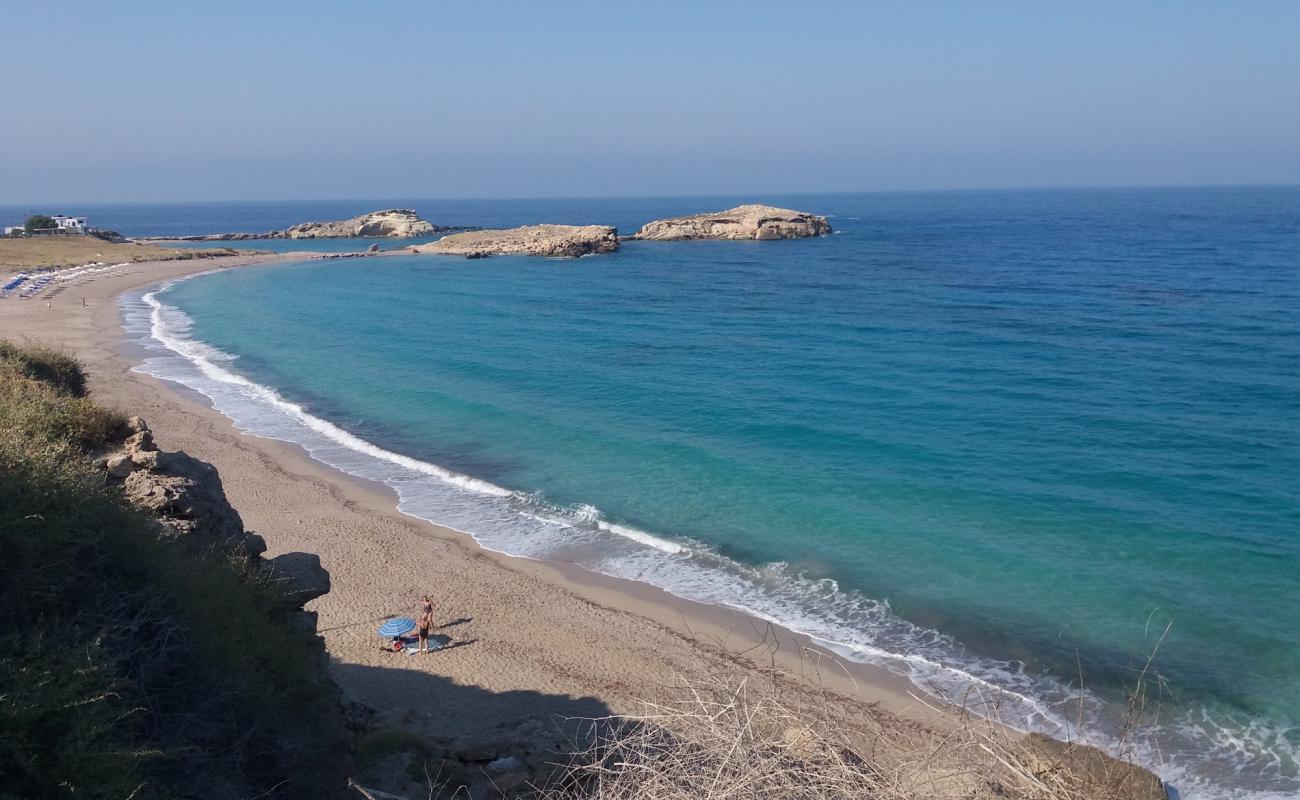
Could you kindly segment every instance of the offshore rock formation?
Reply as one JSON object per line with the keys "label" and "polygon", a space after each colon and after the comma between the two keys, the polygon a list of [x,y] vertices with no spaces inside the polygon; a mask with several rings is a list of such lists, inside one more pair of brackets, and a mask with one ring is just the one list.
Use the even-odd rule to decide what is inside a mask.
{"label": "offshore rock formation", "polygon": [[263,233],[230,233],[177,237],[150,237],[180,241],[227,241],[273,239],[300,239],[370,237],[409,238],[446,232],[455,229],[436,226],[420,218],[412,209],[390,209],[372,212],[346,220],[329,222],[304,222],[282,230]]}
{"label": "offshore rock formation", "polygon": [[501,230],[485,230],[453,234],[433,243],[412,248],[416,253],[434,253],[462,255],[472,259],[495,255],[520,254],[562,258],[573,258],[592,254],[614,252],[619,246],[617,231],[614,227],[596,225],[582,226],[544,224]]}
{"label": "offshore rock formation", "polygon": [[793,210],[755,204],[748,204],[724,211],[672,218],[650,222],[629,238],[658,241],[711,239],[718,240],[769,240],[821,236],[832,232],[826,218]]}
{"label": "offshore rock formation", "polygon": [[308,222],[293,226],[281,232],[284,238],[388,237],[393,238],[408,238],[434,234],[440,230],[417,215],[415,211],[408,209],[390,209],[377,211],[347,220],[336,222]]}

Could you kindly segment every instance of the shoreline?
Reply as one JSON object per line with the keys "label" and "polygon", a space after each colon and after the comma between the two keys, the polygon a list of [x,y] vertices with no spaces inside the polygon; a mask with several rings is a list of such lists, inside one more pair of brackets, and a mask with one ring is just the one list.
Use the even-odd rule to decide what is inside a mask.
{"label": "shoreline", "polygon": [[[430,591],[442,617],[469,617],[454,637],[487,649],[488,640],[519,626],[516,618],[501,626],[474,615],[484,604],[503,612],[501,599],[479,605],[462,598],[509,582],[525,583],[536,608],[571,607],[586,635],[573,640],[560,635],[551,650],[566,650],[581,663],[612,628],[641,643],[633,652],[592,653],[600,667],[561,675],[525,662],[479,669],[466,646],[463,667],[442,671],[457,654],[449,652],[417,666],[498,691],[567,689],[571,696],[595,696],[617,713],[635,712],[637,702],[692,668],[779,671],[815,693],[829,690],[849,702],[928,725],[955,725],[956,710],[940,709],[905,678],[882,667],[844,660],[802,635],[736,610],[689,601],[646,583],[602,575],[577,565],[515,557],[483,548],[467,534],[398,512],[394,490],[315,461],[300,445],[243,434],[202,396],[175,383],[139,373],[120,321],[119,296],[163,281],[207,271],[321,258],[319,253],[296,252],[227,257],[202,263],[166,261],[134,263],[117,272],[78,281],[20,307],[0,318],[0,337],[37,340],[65,348],[86,362],[96,398],[147,419],[163,450],[182,450],[217,466],[228,495],[249,529],[264,535],[271,555],[294,550],[317,553],[335,581],[332,592],[312,604],[336,677],[349,697],[381,709],[392,700],[384,689],[349,679],[347,665],[394,665],[379,649],[369,623],[387,614],[407,613],[421,593]],[[476,590],[440,591],[435,586],[450,583],[430,569],[428,581],[398,577],[408,556],[418,566],[440,561],[492,576]],[[356,526],[360,516],[371,538],[341,542],[339,536],[313,530],[342,522]],[[282,487],[303,500],[288,507],[266,503]]]}
{"label": "shoreline", "polygon": [[[87,365],[92,392],[100,402],[146,418],[162,450],[180,450],[214,465],[246,528],[265,537],[269,557],[291,551],[315,552],[332,578],[333,590],[306,608],[315,614],[334,678],[346,698],[374,710],[369,724],[411,730],[432,738],[503,730],[527,719],[637,714],[649,702],[698,675],[726,675],[760,682],[804,710],[807,719],[842,730],[868,730],[937,743],[969,724],[969,713],[934,696],[884,666],[845,659],[803,635],[740,610],[688,600],[645,582],[601,574],[579,565],[509,555],[482,547],[471,535],[401,512],[393,488],[315,460],[302,445],[242,432],[204,396],[184,385],[135,371],[144,355],[123,326],[121,297],[169,280],[211,271],[331,257],[314,251],[226,257],[217,262],[141,262],[112,273],[69,282],[36,304],[25,303],[0,318],[0,338],[31,338],[69,350]],[[384,616],[409,613],[421,594],[429,593],[453,643],[434,658],[407,661],[382,650],[372,628]],[[413,713],[412,692],[427,690],[430,677],[483,690],[500,701],[487,710],[465,706],[464,694],[439,692],[427,699],[439,712]],[[1029,742],[1033,736],[990,722],[1004,736]]]}

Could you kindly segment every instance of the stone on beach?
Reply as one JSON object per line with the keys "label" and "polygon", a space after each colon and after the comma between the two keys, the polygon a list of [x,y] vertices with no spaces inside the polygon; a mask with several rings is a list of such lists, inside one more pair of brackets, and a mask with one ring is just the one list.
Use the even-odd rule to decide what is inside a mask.
{"label": "stone on beach", "polygon": [[709,239],[724,240],[767,240],[823,236],[832,231],[825,217],[798,211],[757,204],[749,204],[722,211],[657,220],[644,225],[631,239],[664,241]]}

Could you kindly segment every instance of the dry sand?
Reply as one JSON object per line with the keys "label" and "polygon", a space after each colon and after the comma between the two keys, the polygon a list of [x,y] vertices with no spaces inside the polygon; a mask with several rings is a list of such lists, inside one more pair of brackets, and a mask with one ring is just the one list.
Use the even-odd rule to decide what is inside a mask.
{"label": "dry sand", "polygon": [[[395,509],[395,496],[384,486],[356,479],[315,461],[298,447],[243,434],[197,395],[131,370],[134,363],[123,338],[117,295],[164,279],[204,270],[307,258],[309,253],[231,257],[214,261],[138,263],[64,285],[30,300],[0,299],[0,338],[39,341],[65,347],[85,362],[97,400],[146,419],[163,450],[182,450],[218,467],[227,495],[248,528],[264,536],[271,556],[290,551],[316,552],[332,576],[332,592],[312,603],[337,681],[348,697],[378,711],[378,721],[436,736],[485,731],[532,717],[590,716],[637,711],[638,699],[654,697],[662,687],[679,685],[683,676],[744,673],[766,680],[776,672],[792,677],[784,690],[838,715],[890,722],[924,736],[947,729],[956,715],[932,710],[912,697],[909,683],[881,669],[838,662],[797,636],[736,612],[685,602],[646,585],[606,578],[573,566],[516,559],[485,551],[468,536],[403,515]],[[413,615],[420,595],[431,594],[450,646],[428,656],[383,653],[373,629],[385,615]]]}
{"label": "dry sand", "polygon": [[6,269],[77,266],[99,261],[107,263],[138,262],[163,258],[192,259],[235,253],[229,248],[210,249],[178,248],[164,251],[160,248],[135,242],[113,243],[88,235],[48,235],[14,238],[0,238],[0,272]]}

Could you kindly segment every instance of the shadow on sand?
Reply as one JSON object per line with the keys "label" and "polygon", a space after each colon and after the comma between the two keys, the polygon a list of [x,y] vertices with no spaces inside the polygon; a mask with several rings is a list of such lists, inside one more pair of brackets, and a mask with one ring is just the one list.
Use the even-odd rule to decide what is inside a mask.
{"label": "shadow on sand", "polygon": [[[525,690],[494,692],[413,667],[433,664],[447,650],[474,645],[476,640],[452,641],[447,636],[430,637],[445,642],[444,647],[427,655],[392,654],[393,667],[333,663],[330,671],[347,695],[362,703],[364,722],[357,753],[358,782],[405,797],[429,797],[429,776],[442,785],[431,795],[451,797],[458,786],[474,786],[473,796],[493,796],[493,784],[544,782],[558,763],[567,763],[569,754],[589,745],[594,720],[612,716],[612,710],[599,699]],[[513,756],[520,766],[503,775],[492,772],[491,763]]]}

